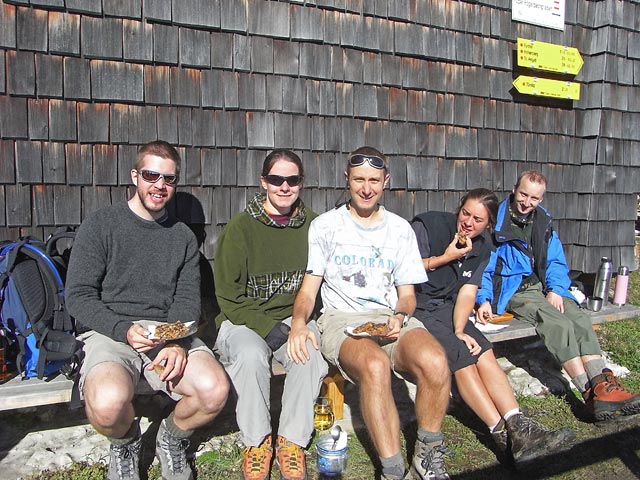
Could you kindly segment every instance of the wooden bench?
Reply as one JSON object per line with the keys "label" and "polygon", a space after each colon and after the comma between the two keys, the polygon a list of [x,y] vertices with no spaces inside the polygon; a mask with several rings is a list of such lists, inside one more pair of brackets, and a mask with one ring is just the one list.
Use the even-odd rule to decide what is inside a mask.
{"label": "wooden bench", "polygon": [[[587,315],[591,318],[594,327],[601,324],[616,321],[640,317],[640,306],[630,305],[626,305],[619,307],[608,304],[602,308],[599,312],[593,312],[588,310],[584,310]],[[485,333],[485,335],[491,342],[496,343],[503,341],[518,339],[537,335],[535,328],[530,324],[517,318],[504,322],[497,325],[504,325],[507,327],[499,331]]]}
{"label": "wooden bench", "polygon": [[[0,410],[6,410],[52,404],[70,402],[73,382],[59,375],[50,381],[31,379],[23,381],[19,378],[15,378],[0,386]],[[344,380],[337,369],[332,367],[323,381],[322,394],[332,400],[335,415],[336,419],[343,419],[344,393]],[[622,307],[607,305],[598,312],[586,312],[591,318],[594,328],[601,324],[621,320],[640,317],[640,306],[626,305]],[[497,332],[486,333],[487,338],[494,343],[533,336],[537,335],[535,328],[523,321],[516,318],[507,322],[501,323],[507,327]],[[279,363],[273,362],[272,367],[274,375],[285,374],[284,369]]]}
{"label": "wooden bench", "polygon": [[[0,386],[0,411],[7,410],[70,402],[72,397],[73,381],[69,380],[61,374],[51,379],[43,380],[32,378],[24,380],[19,377],[15,377],[6,383]],[[344,392],[344,380],[337,369],[331,367],[329,373],[323,381],[322,394],[332,400],[335,418],[339,420],[343,418]],[[272,367],[273,375],[280,375],[285,374],[284,366],[273,360]]]}

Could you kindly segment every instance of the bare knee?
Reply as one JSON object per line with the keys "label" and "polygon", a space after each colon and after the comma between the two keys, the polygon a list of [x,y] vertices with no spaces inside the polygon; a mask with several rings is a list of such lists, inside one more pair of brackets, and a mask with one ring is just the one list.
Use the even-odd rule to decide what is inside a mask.
{"label": "bare knee", "polygon": [[416,370],[415,375],[420,383],[421,380],[434,387],[448,387],[450,383],[450,377],[451,375],[446,355],[442,348],[438,345],[432,348],[424,350],[419,353],[416,352],[415,365]]}
{"label": "bare knee", "polygon": [[373,388],[382,388],[386,385],[390,385],[391,377],[391,362],[384,352],[371,356],[364,362],[360,366],[358,370],[357,379],[361,385],[367,385]]}
{"label": "bare knee", "polygon": [[208,415],[215,415],[223,408],[228,398],[230,387],[227,377],[223,375],[217,375],[200,384],[198,390],[199,406],[201,411]]}
{"label": "bare knee", "polygon": [[105,385],[104,380],[100,385],[96,385],[95,381],[92,383],[85,384],[84,392],[85,408],[92,424],[104,428],[112,428],[122,421],[123,417],[129,409],[132,409],[133,393],[133,389],[127,386],[109,382]]}

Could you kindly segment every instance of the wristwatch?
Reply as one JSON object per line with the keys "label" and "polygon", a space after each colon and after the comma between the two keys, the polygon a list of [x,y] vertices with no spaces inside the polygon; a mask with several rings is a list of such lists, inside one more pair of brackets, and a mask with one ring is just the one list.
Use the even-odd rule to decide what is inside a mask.
{"label": "wristwatch", "polygon": [[403,316],[402,327],[406,327],[411,317],[408,313],[401,311],[394,311],[393,315],[401,315]]}

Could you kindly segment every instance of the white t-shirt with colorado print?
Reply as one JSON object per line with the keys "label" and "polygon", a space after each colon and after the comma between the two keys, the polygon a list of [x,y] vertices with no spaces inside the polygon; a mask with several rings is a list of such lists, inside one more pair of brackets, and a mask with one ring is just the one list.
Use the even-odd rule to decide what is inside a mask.
{"label": "white t-shirt with colorado print", "polygon": [[397,215],[383,209],[383,221],[369,229],[356,223],[344,205],[319,216],[311,223],[309,233],[309,251],[307,272],[324,278],[321,289],[323,309],[328,307],[347,312],[362,312],[385,307],[395,309],[397,298],[396,286],[422,283],[428,281],[420,255],[415,235],[408,222]]}

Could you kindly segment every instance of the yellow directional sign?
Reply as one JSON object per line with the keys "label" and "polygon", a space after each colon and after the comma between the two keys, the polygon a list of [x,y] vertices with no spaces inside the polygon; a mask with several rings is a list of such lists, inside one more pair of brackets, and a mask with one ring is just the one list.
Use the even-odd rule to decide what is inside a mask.
{"label": "yellow directional sign", "polygon": [[517,40],[517,62],[518,66],[535,69],[560,73],[576,75],[582,67],[584,62],[577,48],[519,38]]}
{"label": "yellow directional sign", "polygon": [[513,83],[518,92],[528,95],[542,96],[549,97],[573,100],[579,100],[580,96],[580,84],[575,82],[570,82],[521,75],[517,77]]}

